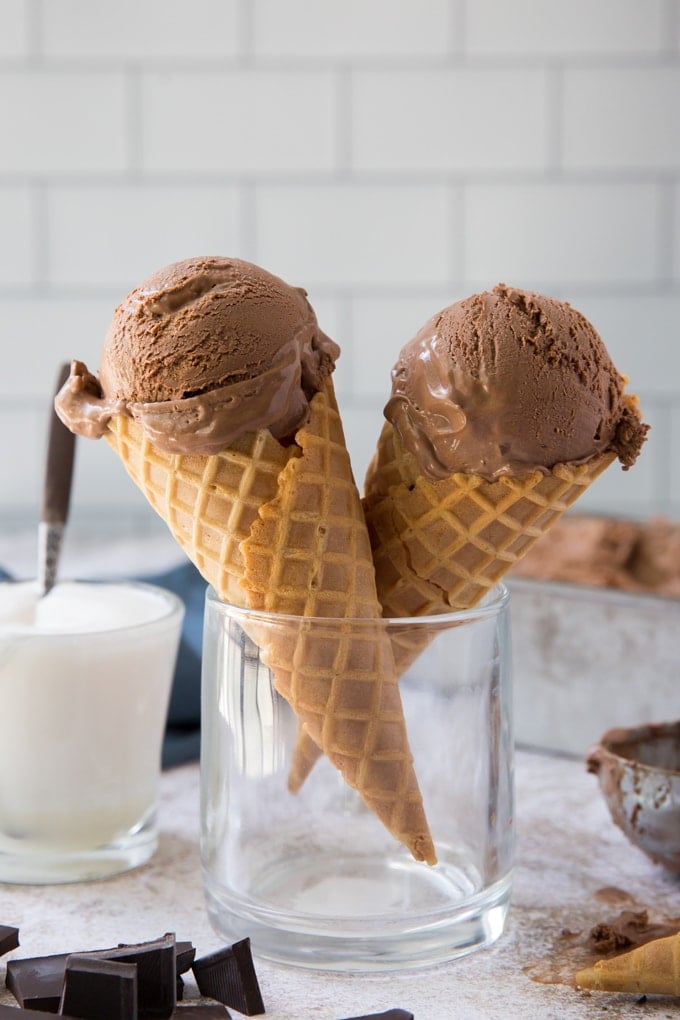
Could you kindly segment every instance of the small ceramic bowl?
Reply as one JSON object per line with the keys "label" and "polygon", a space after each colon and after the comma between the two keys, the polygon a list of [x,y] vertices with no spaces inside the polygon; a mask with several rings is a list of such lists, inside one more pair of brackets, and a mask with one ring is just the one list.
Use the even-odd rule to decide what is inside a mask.
{"label": "small ceramic bowl", "polygon": [[597,775],[612,817],[628,838],[654,861],[680,874],[680,721],[670,723],[646,725],[634,728],[617,728],[607,731],[596,746],[591,749],[586,760],[588,770]]}

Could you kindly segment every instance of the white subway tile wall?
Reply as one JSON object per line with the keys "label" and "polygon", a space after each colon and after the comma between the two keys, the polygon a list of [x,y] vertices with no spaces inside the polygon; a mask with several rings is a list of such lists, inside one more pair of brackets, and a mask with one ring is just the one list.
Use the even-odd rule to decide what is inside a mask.
{"label": "white subway tile wall", "polygon": [[[636,515],[680,512],[680,0],[342,0],[119,0],[114,5],[78,0],[4,0],[0,6],[0,342],[5,369],[0,375],[0,430],[5,468],[0,486],[0,525],[37,519],[47,415],[58,364],[77,356],[94,369],[113,308],[131,286],[167,262],[195,254],[218,253],[248,258],[308,289],[324,329],[343,345],[336,380],[357,478],[361,480],[380,428],[392,365],[400,348],[433,312],[457,299],[502,280],[567,298],[598,326],[620,370],[628,375],[654,430],[634,471],[609,470],[581,504],[596,510]],[[151,512],[105,444],[79,440],[73,517],[148,522]]]}
{"label": "white subway tile wall", "polygon": [[167,263],[186,257],[186,253],[234,251],[239,243],[239,193],[237,187],[208,185],[184,187],[164,183],[150,186],[146,184],[82,185],[55,186],[51,188],[46,213],[46,274],[50,288],[73,292],[82,288],[119,288],[121,298],[131,277],[139,281],[149,274],[149,266],[161,267]]}
{"label": "white subway tile wall", "polygon": [[[34,254],[37,236],[35,203],[31,188],[27,184],[5,185],[0,182],[0,286],[3,292],[11,293],[13,289],[19,290],[28,289],[34,281]],[[5,346],[3,342],[3,354]]]}
{"label": "white subway tile wall", "polygon": [[85,0],[49,0],[41,5],[41,31],[43,42],[39,52],[50,57],[87,59],[112,58],[116,60],[152,60],[157,58],[175,60],[214,58],[236,58],[241,50],[238,30],[239,0],[191,0],[191,7],[177,0],[116,0],[115,4],[90,3]]}
{"label": "white subway tile wall", "polygon": [[29,44],[28,40],[29,30],[28,20],[25,10],[25,0],[4,0],[1,19],[2,27],[0,34],[0,57],[21,57],[27,54],[29,50]]}

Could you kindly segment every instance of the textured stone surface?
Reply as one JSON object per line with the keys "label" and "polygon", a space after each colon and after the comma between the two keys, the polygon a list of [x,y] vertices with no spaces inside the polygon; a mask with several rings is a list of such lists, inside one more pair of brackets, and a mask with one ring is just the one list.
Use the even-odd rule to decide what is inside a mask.
{"label": "textured stone surface", "polygon": [[[518,857],[513,902],[505,935],[491,949],[437,968],[385,975],[344,975],[281,967],[255,961],[269,1020],[328,1020],[400,1006],[412,1011],[419,1020],[509,1020],[531,1016],[549,1020],[618,1019],[638,1014],[659,1019],[674,1015],[678,1001],[656,997],[637,1007],[633,996],[579,992],[565,983],[587,956],[585,937],[594,924],[614,918],[622,909],[647,910],[652,921],[680,916],[680,884],[629,844],[611,822],[595,782],[579,761],[522,752],[517,754],[517,803]],[[220,938],[211,930],[204,907],[198,847],[198,767],[191,764],[163,775],[160,848],[152,862],[135,872],[102,882],[49,887],[0,886],[0,923],[20,926],[21,946],[10,954],[16,957],[90,948],[153,938],[172,929],[180,940],[191,939],[201,955],[221,946]],[[0,959],[0,1003],[14,1003],[4,986],[5,961],[11,956]],[[191,975],[187,975],[185,1001],[198,996]]]}

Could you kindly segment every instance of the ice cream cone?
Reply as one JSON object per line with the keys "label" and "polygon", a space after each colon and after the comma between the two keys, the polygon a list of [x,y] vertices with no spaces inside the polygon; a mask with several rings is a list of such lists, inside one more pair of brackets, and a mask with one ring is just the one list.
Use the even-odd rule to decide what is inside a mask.
{"label": "ice cream cone", "polygon": [[397,838],[408,846],[416,859],[434,862],[434,854],[413,769],[390,642],[381,624],[357,637],[352,619],[377,620],[380,616],[370,546],[358,492],[354,481],[331,382],[312,400],[310,421],[295,436],[302,456],[291,459],[280,475],[277,497],[263,506],[242,547],[248,604],[252,608],[304,617],[345,619],[349,622],[340,628],[336,622],[325,627],[301,625],[297,633],[269,642],[262,652],[273,671],[278,689],[290,703],[309,735]]}
{"label": "ice cream cone", "polygon": [[[364,506],[374,557],[379,598],[386,618],[410,618],[473,608],[617,456],[625,469],[633,465],[649,429],[641,420],[635,396],[624,393],[626,378],[618,373],[594,327],[566,302],[499,284],[492,289],[455,303],[430,318],[401,352],[392,370],[391,394],[384,409],[386,421],[366,478]],[[401,675],[429,640],[420,627],[416,639],[409,627],[391,629],[397,674]]]}
{"label": "ice cream cone", "polygon": [[241,606],[246,601],[242,583],[244,568],[241,547],[261,506],[276,495],[280,473],[290,458],[300,452],[294,444],[284,448],[266,429],[245,433],[223,452],[209,456],[168,453],[157,448],[133,418],[121,415],[111,418],[105,437],[122,460],[126,470],[168,526],[173,536],[203,576],[225,600]]}
{"label": "ice cream cone", "polygon": [[[379,619],[380,613],[369,541],[330,379],[312,399],[310,420],[296,433],[295,444],[282,445],[265,430],[244,435],[223,453],[203,456],[165,453],[154,446],[130,417],[113,416],[106,436],[132,476],[196,566],[222,598],[254,609],[309,618]],[[390,641],[377,623],[373,641],[354,640],[352,626],[306,627],[303,621],[296,632],[286,629],[261,648],[280,693],[288,700],[304,728],[397,839],[407,845],[416,859],[434,862],[435,856],[412,763]]]}
{"label": "ice cream cone", "polygon": [[584,989],[649,994],[680,995],[680,931],[674,935],[654,940],[623,954],[604,960],[599,960],[595,965],[579,971],[575,977],[576,984]]}
{"label": "ice cream cone", "polygon": [[300,790],[314,766],[323,753],[321,749],[305,728],[304,724],[299,723],[288,778],[288,790],[294,794]]}
{"label": "ice cream cone", "polygon": [[[384,616],[396,618],[429,615],[474,607],[615,458],[614,452],[599,455],[583,465],[559,465],[547,474],[537,471],[523,478],[504,476],[492,483],[476,475],[456,474],[445,480],[431,480],[419,474],[414,457],[404,449],[394,428],[386,422],[366,478],[365,514],[372,546],[378,593]],[[405,628],[392,628],[391,639],[397,676],[401,676],[429,642],[422,628],[415,637]],[[299,732],[290,783],[292,789],[299,789],[314,765],[319,753],[310,737]]]}
{"label": "ice cream cone", "polygon": [[[431,479],[420,473],[415,457],[405,449],[393,425],[386,421],[367,474],[364,507],[373,553],[379,597],[386,617],[421,616],[474,607],[616,457],[614,452],[602,453],[579,465],[559,464],[548,472],[535,471],[523,477],[504,475],[491,482],[475,474],[456,473],[445,479]],[[401,631],[393,640],[398,675],[402,673],[422,648],[422,640],[416,648]]]}

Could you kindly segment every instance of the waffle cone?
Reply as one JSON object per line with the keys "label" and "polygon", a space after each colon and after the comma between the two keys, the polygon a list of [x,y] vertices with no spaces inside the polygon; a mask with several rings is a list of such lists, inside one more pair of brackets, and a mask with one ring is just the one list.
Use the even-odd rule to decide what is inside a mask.
{"label": "waffle cone", "polygon": [[[300,617],[299,626],[263,629],[254,624],[252,634],[273,674],[275,685],[294,710],[305,731],[398,840],[407,845],[416,859],[434,863],[435,856],[410,753],[390,640],[377,622],[370,641],[357,638],[351,619],[378,620],[381,614],[369,541],[330,379],[312,400],[310,420],[297,433],[295,443],[283,447],[266,429],[245,435],[224,452],[208,456],[170,454],[156,449],[133,420],[123,416],[112,419],[107,437],[130,474],[200,572],[224,600],[254,609]],[[344,626],[311,624],[312,616],[348,620]]]}
{"label": "waffle cone", "polygon": [[[365,514],[373,551],[378,593],[385,617],[424,616],[474,607],[616,457],[614,453],[601,454],[580,465],[558,464],[549,472],[536,471],[524,477],[502,476],[491,482],[477,475],[457,473],[443,480],[431,480],[420,473],[415,458],[405,449],[391,423],[385,423],[366,479]],[[393,639],[397,671],[400,675],[428,642],[425,634],[415,643],[401,631]]]}
{"label": "waffle cone", "polygon": [[674,935],[654,940],[623,954],[604,960],[600,960],[593,966],[579,971],[575,977],[576,984],[585,989],[650,994],[660,994],[680,996],[680,931]]}
{"label": "waffle cone", "polygon": [[131,417],[119,416],[111,419],[105,437],[121,459],[128,473],[167,525],[173,536],[202,575],[215,589],[221,598],[237,605],[246,605],[246,594],[243,587],[244,567],[241,544],[246,539],[262,505],[276,496],[279,474],[291,458],[300,452],[295,445],[284,447],[266,430],[246,433],[234,442],[229,449],[211,456],[171,454],[160,450],[146,437],[142,429]]}
{"label": "waffle cone", "polygon": [[[415,458],[403,446],[393,426],[386,421],[367,473],[363,505],[373,552],[378,594],[384,617],[397,618],[431,615],[474,607],[616,457],[614,453],[602,454],[581,465],[558,465],[549,473],[537,471],[523,477],[504,476],[491,483],[479,476],[458,473],[436,482],[420,474]],[[401,676],[430,641],[426,629],[419,629],[417,634],[404,628],[392,628],[391,639],[397,676]],[[300,732],[291,779],[298,789],[319,757],[311,740]]]}
{"label": "waffle cone", "polygon": [[[291,704],[305,730],[395,836],[408,846],[415,858],[432,863],[435,858],[410,753],[391,645],[380,616],[371,551],[359,495],[354,481],[334,395],[330,387],[313,398],[310,422],[295,436],[302,455],[290,460],[280,475],[277,497],[263,506],[247,540],[242,544],[249,606],[254,609],[294,615],[302,619],[296,632],[282,633],[263,648],[263,655],[273,672],[278,689]],[[334,619],[333,625],[305,624],[309,617]],[[352,621],[357,619],[370,621],[360,633]]]}

